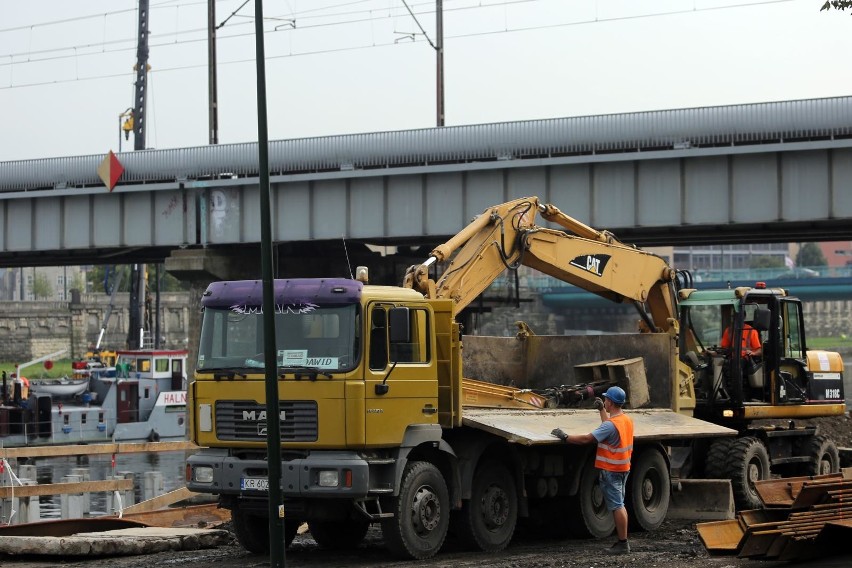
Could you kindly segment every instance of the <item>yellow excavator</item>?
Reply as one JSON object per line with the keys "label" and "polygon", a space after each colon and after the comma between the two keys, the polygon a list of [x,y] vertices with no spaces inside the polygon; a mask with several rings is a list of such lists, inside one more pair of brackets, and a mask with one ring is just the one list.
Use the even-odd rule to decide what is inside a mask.
{"label": "yellow excavator", "polygon": [[[594,229],[533,196],[490,207],[447,242],[435,248],[425,262],[408,268],[403,286],[416,289],[430,299],[452,298],[456,315],[478,297],[503,272],[524,265],[617,303],[634,303],[640,316],[639,332],[670,335],[672,358],[669,401],[674,411],[733,428],[741,434],[735,439],[723,438],[691,449],[692,475],[730,478],[739,508],[753,508],[760,505],[753,481],[769,478],[770,473],[813,474],[839,471],[837,446],[812,427],[798,429],[792,419],[842,415],[846,410],[842,381],[843,364],[838,353],[808,350],[801,302],[779,289],[767,289],[764,284],[733,290],[677,289],[679,283],[691,284],[691,277],[670,267],[663,258],[619,241],[612,233]],[[501,404],[536,407],[579,403],[605,390],[609,383],[571,385],[538,389],[512,389],[465,379],[464,389],[506,400]],[[762,358],[745,364],[743,335],[755,328],[760,337]],[[755,419],[790,419],[785,427],[755,427]],[[717,345],[727,327],[733,339],[725,351]],[[560,229],[536,226],[537,213]],[[442,263],[446,265],[440,276],[431,277],[429,271]],[[663,389],[666,382],[651,381]],[[529,337],[522,328],[519,337]],[[465,343],[476,341],[468,336]]]}

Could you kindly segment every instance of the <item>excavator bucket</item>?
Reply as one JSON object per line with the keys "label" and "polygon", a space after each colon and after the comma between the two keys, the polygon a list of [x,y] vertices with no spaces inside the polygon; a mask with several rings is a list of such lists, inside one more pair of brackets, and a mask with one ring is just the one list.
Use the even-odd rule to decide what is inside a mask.
{"label": "excavator bucket", "polygon": [[733,494],[730,480],[722,479],[684,479],[679,481],[672,491],[667,518],[679,519],[715,521],[735,519],[735,510]]}

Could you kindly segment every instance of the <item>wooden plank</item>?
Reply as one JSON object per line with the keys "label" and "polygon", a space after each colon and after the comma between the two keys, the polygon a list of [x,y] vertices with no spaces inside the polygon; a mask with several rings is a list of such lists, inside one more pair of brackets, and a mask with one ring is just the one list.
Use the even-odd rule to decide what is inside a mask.
{"label": "wooden plank", "polygon": [[123,509],[123,514],[143,513],[153,511],[167,507],[179,501],[185,500],[196,494],[184,486],[170,492],[128,507]]}
{"label": "wooden plank", "polygon": [[29,458],[40,457],[58,457],[88,455],[175,451],[195,451],[200,448],[190,441],[174,441],[170,442],[107,443],[103,444],[83,444],[60,446],[40,446],[34,447],[0,448],[0,459],[5,458],[9,459],[25,457]]}
{"label": "wooden plank", "polygon": [[[503,437],[513,442],[529,445],[548,443],[557,444],[562,442],[550,434],[553,429],[558,427],[572,434],[587,434],[600,425],[600,416],[596,410],[584,409],[524,410],[464,408],[463,423],[468,426],[484,430]],[[662,409],[627,410],[634,423],[634,440],[647,440],[679,439],[722,436],[731,436],[735,434],[734,430]]]}
{"label": "wooden plank", "polygon": [[105,492],[133,490],[133,479],[122,479],[121,480],[89,481],[49,484],[0,487],[0,498],[23,497],[100,492]]}
{"label": "wooden plank", "polygon": [[219,508],[215,502],[209,504],[195,505],[142,512],[124,514],[121,518],[142,523],[149,526],[166,527],[206,527],[212,524],[223,523],[231,520],[230,510]]}

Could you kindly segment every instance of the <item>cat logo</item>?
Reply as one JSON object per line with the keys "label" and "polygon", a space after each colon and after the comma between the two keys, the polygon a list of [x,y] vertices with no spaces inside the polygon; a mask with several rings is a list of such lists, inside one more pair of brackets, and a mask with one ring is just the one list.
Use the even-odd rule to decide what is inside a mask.
{"label": "cat logo", "polygon": [[610,255],[602,254],[597,254],[593,255],[579,255],[569,262],[569,264],[602,278],[602,276],[606,266],[611,257]]}

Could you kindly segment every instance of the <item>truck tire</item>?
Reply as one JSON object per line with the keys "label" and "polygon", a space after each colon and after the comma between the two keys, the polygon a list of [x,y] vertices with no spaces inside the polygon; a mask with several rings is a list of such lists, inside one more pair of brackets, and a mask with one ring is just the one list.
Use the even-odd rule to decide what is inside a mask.
{"label": "truck tire", "polygon": [[607,509],[602,492],[599,485],[599,471],[594,467],[594,463],[591,459],[585,466],[581,475],[579,490],[577,496],[580,512],[580,521],[577,525],[577,531],[583,536],[590,536],[596,538],[603,538],[612,534],[615,529],[613,514]]}
{"label": "truck tire", "polygon": [[465,501],[458,516],[454,520],[458,522],[453,528],[462,542],[468,548],[491,552],[503,550],[510,542],[515,530],[518,514],[518,501],[515,483],[508,469],[500,462],[488,461],[481,464],[475,473],[470,500]]}
{"label": "truck tire", "polygon": [[371,524],[367,520],[327,521],[321,521],[315,520],[308,523],[310,532],[315,541],[321,548],[329,550],[348,550],[356,548],[363,540]]}
{"label": "truck tire", "polygon": [[819,435],[809,438],[805,444],[803,454],[808,456],[810,459],[809,463],[803,464],[802,475],[812,476],[840,472],[840,465],[839,452],[834,442],[826,436]]}
{"label": "truck tire", "polygon": [[431,462],[415,461],[407,465],[403,474],[398,497],[386,501],[382,509],[393,513],[393,518],[386,518],[381,521],[382,532],[386,545],[395,556],[408,559],[425,559],[434,556],[440,549],[447,535],[450,514],[449,493],[445,480],[438,469]]}
{"label": "truck tire", "polygon": [[708,451],[704,467],[704,478],[709,479],[723,479],[727,478],[727,472],[726,463],[733,444],[736,440],[735,438],[722,438],[712,442]]}
{"label": "truck tire", "polygon": [[770,465],[768,453],[765,446],[757,437],[744,437],[736,440],[731,446],[726,463],[726,477],[731,479],[733,492],[737,510],[744,510],[762,508],[763,504],[754,486],[755,481],[770,479]]}
{"label": "truck tire", "polygon": [[247,513],[237,508],[232,510],[232,525],[237,539],[241,546],[250,552],[255,553],[269,553],[269,526],[267,518],[262,516]]}
{"label": "truck tire", "polygon": [[665,519],[668,510],[671,492],[670,476],[667,462],[657,449],[649,448],[639,453],[637,457],[633,459],[627,485],[626,506],[631,526],[635,530],[643,530],[650,531],[659,528]]}
{"label": "truck tire", "polygon": [[[247,550],[254,553],[269,553],[269,523],[267,517],[245,512],[239,509],[233,509],[231,513],[233,530],[239,543]],[[300,523],[296,521],[284,521],[284,548],[289,547],[295,537]]]}

